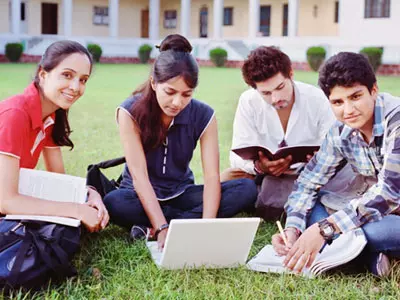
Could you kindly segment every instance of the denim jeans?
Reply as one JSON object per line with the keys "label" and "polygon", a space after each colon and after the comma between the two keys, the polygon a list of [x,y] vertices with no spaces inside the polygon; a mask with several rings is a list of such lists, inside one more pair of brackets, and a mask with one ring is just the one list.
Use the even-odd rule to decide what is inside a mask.
{"label": "denim jeans", "polygon": [[[129,228],[133,225],[142,225],[150,227],[151,225],[147,215],[135,191],[131,189],[121,188],[111,192],[105,196],[104,201],[112,222],[123,227]],[[253,208],[257,195],[257,189],[253,180],[247,179],[237,179],[221,183],[221,199],[217,217],[222,218],[232,217],[238,213]],[[192,185],[183,193],[175,198],[168,200],[159,202],[164,215],[168,222],[173,219],[184,219],[201,218],[203,210],[203,185]]]}
{"label": "denim jeans", "polygon": [[[386,215],[379,221],[367,223],[361,226],[368,241],[366,251],[370,253],[364,253],[367,257],[371,257],[382,252],[390,257],[400,258],[400,216],[394,215]],[[307,221],[307,227],[308,227],[322,219],[327,218],[329,215],[324,206],[318,201],[317,201]]]}

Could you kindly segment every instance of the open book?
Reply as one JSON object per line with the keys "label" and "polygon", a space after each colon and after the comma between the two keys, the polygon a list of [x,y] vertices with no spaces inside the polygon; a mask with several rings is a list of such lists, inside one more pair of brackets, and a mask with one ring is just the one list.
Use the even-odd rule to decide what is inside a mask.
{"label": "open book", "polygon": [[[21,168],[19,176],[19,184],[18,189],[19,193],[25,195],[52,201],[65,202],[84,203],[86,200],[87,191],[86,186],[86,179],[79,177],[69,175],[50,172]],[[4,219],[13,220],[18,220],[22,219],[29,220],[37,220],[51,222],[76,227],[80,225],[80,220],[65,217],[30,215],[7,215]]]}
{"label": "open book", "polygon": [[[346,263],[350,261],[359,255],[366,245],[367,241],[362,230],[359,228],[347,233],[339,235],[330,245],[326,245],[321,253],[319,253],[310,268],[304,268],[301,275],[308,277],[313,277],[333,268]],[[252,270],[262,272],[270,272],[279,273],[290,272],[282,264],[284,260],[285,256],[278,256],[271,245],[266,245],[260,252],[247,263],[247,267]]]}
{"label": "open book", "polygon": [[307,162],[307,155],[314,155],[314,151],[318,151],[320,147],[316,145],[312,145],[308,146],[288,146],[280,148],[274,153],[269,149],[262,146],[250,146],[235,148],[231,150],[238,155],[243,159],[250,160],[255,160],[259,158],[258,154],[260,150],[269,160],[276,160],[281,158],[285,158],[290,155],[292,156],[292,164],[303,162]]}

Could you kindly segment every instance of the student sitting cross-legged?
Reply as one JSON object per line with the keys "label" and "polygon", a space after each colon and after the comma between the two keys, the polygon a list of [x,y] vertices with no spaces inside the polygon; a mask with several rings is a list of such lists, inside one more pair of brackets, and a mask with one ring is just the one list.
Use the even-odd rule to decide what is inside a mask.
{"label": "student sitting cross-legged", "polygon": [[[289,269],[299,271],[306,265],[311,265],[324,243],[330,243],[334,236],[361,227],[365,234],[368,243],[364,256],[371,272],[379,276],[386,276],[390,270],[388,257],[400,257],[400,217],[394,214],[399,207],[400,201],[400,99],[385,93],[379,93],[374,71],[365,57],[359,54],[343,52],[330,58],[321,69],[319,76],[319,84],[329,99],[330,104],[338,122],[331,128],[324,141],[320,150],[300,175],[285,207],[287,216],[285,233],[288,241],[286,248],[279,233],[273,236],[272,242],[276,251],[282,255],[286,255],[285,263]],[[329,181],[342,161],[347,161],[357,175],[353,182],[347,183],[347,192],[340,195],[318,191]]]}
{"label": "student sitting cross-legged", "polygon": [[[117,110],[117,118],[121,140],[126,158],[126,163],[120,188],[106,195],[104,201],[113,222],[123,227],[130,228],[132,237],[137,238],[145,227],[153,227],[160,247],[164,244],[168,228],[168,222],[172,219],[230,217],[254,205],[257,192],[254,182],[249,179],[232,180],[221,184],[219,174],[219,156],[217,130],[217,124],[213,108],[191,97],[198,82],[198,67],[194,57],[190,54],[192,47],[184,37],[179,35],[170,35],[160,44],[160,53],[154,63],[149,80],[121,105]],[[189,167],[193,153],[198,141],[200,142],[204,181],[204,185],[195,185],[193,174]]]}
{"label": "student sitting cross-legged", "polygon": [[92,57],[85,47],[76,42],[70,41],[58,41],[49,46],[42,57],[33,81],[22,94],[13,96],[0,102],[0,214],[30,215],[41,215],[76,218],[80,220],[89,231],[98,231],[107,225],[109,217],[101,198],[97,191],[89,188],[88,201],[84,204],[49,201],[23,195],[18,192],[19,174],[20,168],[34,169],[42,153],[47,172],[65,173],[60,146],[67,146],[73,148],[74,144],[69,138],[71,131],[68,120],[68,110],[83,94],[92,70]]}
{"label": "student sitting cross-legged", "polygon": [[[244,80],[251,88],[241,94],[237,108],[233,126],[232,148],[257,145],[265,147],[274,152],[283,146],[319,146],[330,127],[335,121],[334,117],[326,97],[320,89],[312,85],[294,80],[291,60],[285,53],[274,47],[261,46],[252,51],[243,65],[242,70]],[[223,172],[221,176],[222,180],[257,176],[256,182],[260,182],[260,189],[256,203],[256,214],[266,219],[273,219],[280,218],[286,201],[298,176],[298,172],[291,169],[292,155],[280,159],[270,160],[260,152],[258,158],[254,160],[243,159],[231,150],[230,155],[231,167]],[[335,190],[335,185],[352,176],[351,172],[346,173],[342,171],[335,176],[335,180],[325,189]]]}

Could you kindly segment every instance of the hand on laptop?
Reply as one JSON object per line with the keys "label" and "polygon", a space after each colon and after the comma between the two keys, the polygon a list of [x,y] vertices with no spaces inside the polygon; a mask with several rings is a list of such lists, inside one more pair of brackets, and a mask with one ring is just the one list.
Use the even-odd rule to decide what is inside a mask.
{"label": "hand on laptop", "polygon": [[165,229],[163,230],[159,233],[157,238],[158,246],[159,251],[162,251],[164,247],[166,238],[168,231],[168,229]]}

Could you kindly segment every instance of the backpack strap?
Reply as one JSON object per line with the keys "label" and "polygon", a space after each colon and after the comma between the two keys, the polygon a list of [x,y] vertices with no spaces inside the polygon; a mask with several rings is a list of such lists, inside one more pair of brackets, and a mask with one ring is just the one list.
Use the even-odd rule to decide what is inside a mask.
{"label": "backpack strap", "polygon": [[99,168],[104,169],[105,169],[116,166],[120,165],[126,162],[126,161],[125,157],[120,157],[118,158],[109,160],[101,162],[97,164],[96,164]]}
{"label": "backpack strap", "polygon": [[[59,242],[60,235],[64,228],[61,227],[55,224],[49,224],[48,226],[54,226],[53,231],[52,229],[53,235],[49,236],[42,234],[40,234],[36,231],[31,231],[32,238],[33,242],[37,249],[39,255],[48,267],[58,276],[63,277],[67,277],[71,276],[76,275],[76,270],[72,267],[67,253],[60,247]],[[46,248],[50,248],[55,256],[49,255],[48,249],[46,252]]]}
{"label": "backpack strap", "polygon": [[11,269],[10,274],[8,281],[10,285],[10,286],[14,287],[17,286],[18,282],[19,276],[21,273],[21,269],[26,257],[26,254],[29,250],[32,244],[32,238],[30,234],[25,234],[25,235],[22,239],[21,247],[19,248],[17,253],[15,257],[15,260]]}

